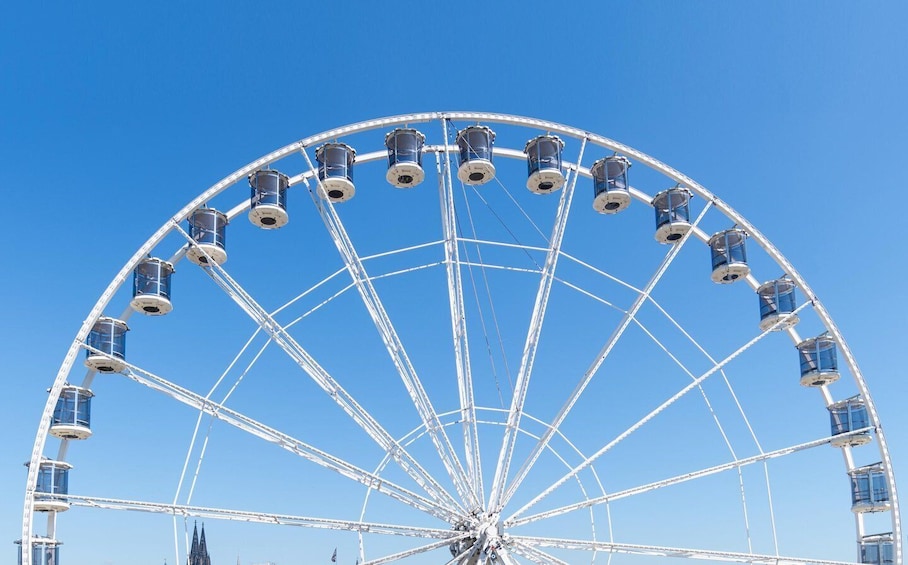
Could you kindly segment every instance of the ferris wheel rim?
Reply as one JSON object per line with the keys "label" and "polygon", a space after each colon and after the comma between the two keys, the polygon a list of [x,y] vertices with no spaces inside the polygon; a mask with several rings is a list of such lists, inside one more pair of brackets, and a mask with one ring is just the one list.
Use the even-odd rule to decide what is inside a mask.
{"label": "ferris wheel rim", "polygon": [[[116,275],[90,311],[69,348],[52,387],[40,421],[30,461],[23,514],[22,540],[33,540],[34,500],[34,485],[39,462],[43,455],[55,401],[72,370],[78,353],[94,322],[101,316],[116,292],[128,279],[135,265],[195,210],[217,195],[256,171],[298,151],[304,152],[331,139],[379,128],[435,121],[474,121],[488,123],[499,123],[548,131],[583,140],[620,153],[639,162],[688,188],[737,224],[776,262],[801,290],[844,356],[847,365],[864,401],[878,441],[878,446],[891,493],[893,525],[897,562],[901,562],[901,526],[896,485],[889,449],[874,401],[861,371],[843,335],[825,307],[802,276],[787,259],[757,228],[730,206],[687,175],[638,150],[603,136],[554,122],[507,114],[476,112],[425,112],[377,118],[331,129],[286,145],[255,160],[225,177],[198,195],[152,234]],[[827,396],[827,406],[832,400]]]}

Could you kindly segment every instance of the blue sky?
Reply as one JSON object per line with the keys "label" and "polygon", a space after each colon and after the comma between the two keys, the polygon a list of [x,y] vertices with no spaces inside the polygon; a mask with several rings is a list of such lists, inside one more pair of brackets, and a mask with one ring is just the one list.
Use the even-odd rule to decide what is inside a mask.
{"label": "blue sky", "polygon": [[[139,5],[47,3],[4,7],[0,21],[1,104],[0,151],[8,202],[0,230],[0,255],[8,270],[0,285],[8,306],[1,329],[7,387],[4,423],[9,441],[0,470],[0,530],[17,539],[25,474],[21,463],[28,458],[45,394],[79,325],[113,275],[155,229],[204,188],[262,154],[313,133],[372,117],[433,110],[476,110],[533,116],[587,129],[635,147],[686,173],[724,199],[762,230],[805,276],[840,326],[866,377],[889,438],[896,474],[908,465],[899,356],[908,313],[900,283],[906,274],[899,227],[904,221],[899,163],[908,147],[905,5],[894,3],[801,2],[727,3],[464,3],[433,7],[417,2],[384,3]],[[182,461],[160,445],[175,441],[184,453],[195,419],[190,412],[121,380],[96,384],[99,398],[117,399],[118,406],[95,407],[109,426],[92,448],[73,447],[78,463],[70,482],[105,496],[105,475],[115,468],[171,495]],[[65,563],[158,563],[171,556],[169,524],[140,517],[84,512],[85,520],[136,544],[137,557],[84,548],[75,512],[60,517]],[[203,493],[214,504],[254,508],[271,494],[264,479],[279,470],[304,473],[295,459],[280,453],[260,468],[238,465],[232,452],[264,449],[227,429],[210,457],[238,473],[211,473]],[[319,538],[308,532],[253,528],[247,534],[208,522],[209,540],[217,562],[250,561],[298,562],[291,546],[349,545],[350,537]],[[224,321],[237,328],[211,347],[220,363],[250,334],[250,324],[221,297],[208,298],[225,307]],[[320,442],[333,424],[342,444],[357,436],[328,406],[309,412]],[[193,358],[187,327],[167,319],[157,347]],[[300,503],[307,513],[347,498],[344,483],[326,479],[325,488]],[[752,402],[763,407],[776,395],[807,395],[792,378],[783,390],[772,380],[750,390]],[[794,490],[810,469],[808,462],[784,460],[772,477]],[[664,436],[636,446],[626,455],[634,461],[664,458]],[[810,492],[810,500],[831,496],[847,520],[847,484],[839,457],[830,463],[841,476],[839,493]],[[251,410],[264,410],[279,392],[263,386],[242,399]],[[402,197],[395,193],[374,209],[342,209],[353,217],[389,214]],[[681,310],[703,285],[665,293]],[[639,544],[643,539],[632,512],[618,531]],[[806,534],[805,548],[828,542],[820,528]],[[331,261],[312,254],[306,264],[327,274]],[[207,356],[187,361],[186,371],[205,372]],[[669,495],[668,502],[698,500],[696,490]],[[152,332],[154,324],[143,318],[130,338]],[[406,430],[411,420],[390,415],[389,428]],[[733,290],[748,308],[755,302],[742,287]],[[677,532],[664,530],[651,543],[668,543]],[[177,307],[203,317],[202,303]],[[337,307],[362,318],[353,300]],[[817,409],[810,420],[824,422],[821,404],[811,395]],[[274,503],[295,514],[295,499]],[[703,331],[720,337],[724,329],[704,324]],[[266,245],[261,251],[278,263],[281,257]],[[255,251],[237,235],[235,248]],[[793,352],[772,361],[794,364]],[[585,199],[590,187],[580,181],[577,192]],[[794,427],[807,417],[788,414]],[[318,222],[311,210],[296,216]],[[275,371],[288,362],[274,355]],[[392,395],[392,388],[363,393]]]}

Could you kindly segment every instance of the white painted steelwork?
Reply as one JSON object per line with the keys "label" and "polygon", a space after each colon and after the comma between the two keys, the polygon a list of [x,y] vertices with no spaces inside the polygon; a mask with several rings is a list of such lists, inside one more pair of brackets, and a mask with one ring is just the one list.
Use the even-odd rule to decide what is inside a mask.
{"label": "white painted steelwork", "polygon": [[[870,427],[854,433],[874,432],[889,490],[895,564],[902,565],[901,523],[892,465],[878,414],[861,373],[837,326],[801,275],[757,229],[724,202],[684,174],[628,146],[587,131],[537,119],[499,114],[464,112],[433,112],[370,120],[324,132],[283,147],[234,172],[196,197],[153,234],[121,269],[89,313],[68,350],[45,404],[33,447],[26,486],[21,539],[29,542],[54,537],[55,513],[48,519],[47,537],[34,535],[36,462],[42,459],[54,409],[91,328],[138,263],[171,234],[179,234],[188,242],[169,259],[175,263],[187,255],[202,264],[206,273],[257,323],[258,328],[282,348],[386,453],[383,464],[395,460],[426,494],[418,494],[323,451],[124,361],[125,377],[305,458],[450,525],[466,523],[462,535],[452,529],[281,516],[267,513],[250,513],[247,520],[289,524],[293,518],[313,527],[435,538],[432,543],[362,563],[385,563],[445,548],[458,539],[477,539],[477,545],[451,557],[450,564],[519,563],[516,555],[535,563],[566,563],[560,557],[539,548],[648,555],[752,563],[806,563],[831,564],[843,562],[775,555],[627,544],[607,541],[556,539],[511,534],[508,528],[665,487],[782,456],[830,442],[829,438],[769,451],[700,470],[610,494],[599,484],[602,496],[586,496],[582,502],[529,516],[528,510],[568,480],[577,480],[599,457],[715,373],[724,376],[724,367],[771,331],[784,330],[795,344],[803,342],[790,323],[805,309],[811,307],[834,342],[866,405]],[[550,134],[617,153],[654,170],[707,203],[700,217],[712,208],[746,233],[805,295],[805,301],[788,316],[763,321],[760,334],[719,362],[710,357],[712,368],[693,378],[691,383],[595,453],[568,461],[560,458],[568,472],[507,518],[501,512],[553,438],[562,436],[561,425],[605,357],[631,322],[647,331],[635,314],[644,303],[650,303],[677,325],[651,293],[683,243],[692,237],[706,244],[709,237],[698,228],[699,219],[682,233],[661,234],[678,242],[642,290],[615,278],[616,282],[637,294],[632,307],[624,310],[559,276],[555,267],[562,256],[593,272],[609,275],[570,256],[560,248],[576,179],[591,176],[581,162],[562,164],[571,179],[563,193],[546,247],[532,246],[458,235],[449,153],[457,150],[449,143],[447,128],[452,121],[500,124]],[[456,499],[407,452],[408,442],[392,438],[288,332],[289,324],[280,325],[220,266],[227,257],[222,247],[203,248],[178,226],[206,203],[251,174],[286,157],[302,153],[310,169],[289,177],[289,186],[308,186],[313,196],[324,189],[309,158],[309,151],[333,140],[369,131],[437,121],[445,132],[444,143],[424,146],[423,153],[437,152],[443,238],[441,243],[445,260],[369,274],[364,265],[371,257],[360,257],[331,202],[313,200],[353,282],[333,296],[356,289],[387,348],[422,422],[420,431],[432,441],[457,495]],[[462,270],[474,266],[540,278],[510,409],[501,412],[504,431],[488,502],[484,496],[473,378],[466,330]],[[622,311],[622,321],[552,423],[542,423],[542,433],[534,434],[524,429],[524,405],[549,293],[555,281]],[[460,403],[458,422],[444,421],[429,398],[371,281],[433,266],[445,265]],[[460,249],[468,244],[546,253],[545,261],[535,269],[460,257]],[[70,496],[71,504],[187,515],[204,511],[195,507]],[[514,478],[508,476],[518,432],[536,438],[536,445]],[[456,422],[464,431],[464,464],[444,430]],[[494,147],[489,156],[524,159],[526,154],[516,148]],[[387,151],[375,151],[356,158],[356,165],[386,158]],[[653,197],[637,188],[627,188],[632,198],[651,205]],[[250,209],[247,197],[225,215],[226,220]],[[207,509],[228,519],[245,519],[240,512]],[[844,444],[843,455],[849,469],[854,468],[850,445]],[[862,515],[854,517],[859,541],[865,535]],[[825,385],[818,387],[826,406],[834,403]],[[751,274],[741,276],[754,291],[761,286]],[[69,439],[62,440],[58,460],[65,458]],[[708,357],[707,353],[678,324],[678,328]],[[89,386],[95,374],[90,371],[81,386]],[[22,564],[31,565],[31,554],[25,551]]]}

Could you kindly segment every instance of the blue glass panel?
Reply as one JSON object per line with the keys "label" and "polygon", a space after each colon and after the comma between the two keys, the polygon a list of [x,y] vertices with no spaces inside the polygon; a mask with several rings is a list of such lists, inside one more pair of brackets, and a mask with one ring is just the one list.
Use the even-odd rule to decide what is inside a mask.
{"label": "blue glass panel", "polygon": [[540,170],[553,169],[560,170],[562,165],[561,152],[562,143],[557,138],[549,137],[542,137],[531,141],[528,147],[527,157],[528,173],[530,175]]}
{"label": "blue glass panel", "polygon": [[53,469],[42,465],[38,472],[36,487],[36,492],[43,493],[53,493],[54,485]]}
{"label": "blue glass panel", "polygon": [[830,408],[831,435],[841,434],[850,431],[847,407]]}
{"label": "blue glass panel", "polygon": [[880,471],[873,471],[871,475],[872,492],[871,493],[872,501],[877,503],[882,502],[888,502],[890,499],[888,483],[884,474]]}
{"label": "blue glass panel", "polygon": [[603,190],[610,192],[618,191],[627,192],[628,190],[626,174],[622,173],[621,175],[614,177],[608,177],[601,182],[594,182],[594,187],[596,191],[597,195]]}
{"label": "blue glass panel", "polygon": [[471,161],[480,159],[492,161],[492,136],[490,131],[485,128],[467,128],[458,135],[457,141],[460,151],[460,164]]}
{"label": "blue glass panel", "polygon": [[413,163],[421,165],[423,138],[420,133],[413,130],[395,130],[386,140],[386,145],[388,149],[389,167],[399,163]]}
{"label": "blue glass panel", "polygon": [[189,229],[191,237],[198,243],[207,244],[212,244],[225,249],[225,230],[227,222],[225,216],[219,212],[209,209],[203,209],[195,212],[189,219]]}
{"label": "blue glass panel", "polygon": [[286,191],[282,190],[273,192],[252,189],[251,206],[253,208],[264,205],[268,205],[277,206],[283,209],[286,209]]}
{"label": "blue glass panel", "polygon": [[746,263],[746,249],[745,244],[743,238],[740,239],[742,240],[738,242],[729,246],[729,256],[730,262],[735,263]]}
{"label": "blue glass panel", "polygon": [[669,210],[662,211],[658,211],[657,209],[656,220],[657,227],[660,227],[671,222],[673,215]]}
{"label": "blue glass panel", "polygon": [[593,177],[593,196],[598,196],[604,192],[608,191],[609,185],[607,180]]}
{"label": "blue glass panel", "polygon": [[75,414],[75,423],[88,427],[90,424],[90,418],[91,404],[90,397],[78,396]]}
{"label": "blue glass panel", "polygon": [[605,167],[606,171],[606,177],[611,187],[621,190],[625,190],[628,188],[627,183],[627,162],[622,158],[607,158]]}
{"label": "blue glass panel", "polygon": [[317,160],[319,164],[318,174],[320,179],[323,180],[330,178],[345,178],[352,182],[352,169],[353,157],[350,148],[342,144],[326,144],[317,151]]}
{"label": "blue glass panel", "polygon": [[86,427],[90,426],[90,397],[80,391],[72,389],[64,389],[58,399],[53,416],[53,423],[66,424],[73,424]]}
{"label": "blue glass panel", "polygon": [[711,249],[712,266],[713,270],[724,265],[725,265],[729,262],[728,259],[726,250],[723,245],[713,245]]}
{"label": "blue glass panel", "polygon": [[56,471],[55,485],[56,493],[61,494],[68,494],[68,479],[69,473],[68,469],[63,469],[61,468]]}
{"label": "blue glass panel", "polygon": [[877,565],[881,564],[881,558],[879,545],[875,543],[861,544],[861,564],[873,564]]}
{"label": "blue glass panel", "polygon": [[627,192],[627,163],[622,157],[607,157],[595,162],[591,168],[591,173],[593,180],[594,192],[594,196],[615,191]]}
{"label": "blue glass panel", "polygon": [[807,350],[799,350],[800,360],[800,368],[802,376],[817,370],[817,365],[815,361],[815,357],[814,352]]}
{"label": "blue glass panel", "polygon": [[871,501],[870,478],[867,474],[858,474],[851,477],[852,487],[852,498],[853,504],[869,503]]}
{"label": "blue glass panel", "polygon": [[849,407],[849,412],[851,425],[851,429],[854,430],[866,428],[870,426],[867,410],[865,406],[858,405]]}
{"label": "blue glass panel", "polygon": [[686,205],[676,210],[675,221],[681,221],[679,222],[689,223],[690,218],[689,217],[689,209],[687,205]]}
{"label": "blue glass panel", "polygon": [[779,291],[777,295],[777,299],[779,311],[786,313],[791,313],[796,309],[794,288],[793,287],[789,290],[785,291]]}
{"label": "blue glass panel", "polygon": [[[31,559],[32,565],[59,565],[59,546],[40,543],[35,543],[32,547],[32,555]],[[20,543],[19,549],[18,562],[21,565],[22,561],[22,547]]]}
{"label": "blue glass panel", "polygon": [[689,223],[689,194],[681,190],[669,190],[662,194],[658,195],[654,201],[654,208],[656,216],[656,224],[657,228],[670,223]]}
{"label": "blue glass panel", "polygon": [[711,250],[712,266],[714,270],[727,264],[746,263],[746,258],[745,237],[743,233],[737,230],[729,230],[715,235],[711,239],[709,243]]}
{"label": "blue glass panel", "polygon": [[171,276],[173,269],[166,263],[159,260],[146,260],[139,264],[134,271],[133,288],[133,296],[148,295],[160,296],[169,299],[171,290]]}
{"label": "blue glass panel", "polygon": [[286,190],[289,183],[287,177],[277,171],[267,170],[259,171],[250,176],[251,202],[251,208],[261,205],[276,205],[286,210]]}
{"label": "blue glass panel", "polygon": [[758,294],[759,305],[760,309],[760,316],[761,320],[766,318],[769,316],[779,311],[776,305],[775,297],[771,295]]}
{"label": "blue glass panel", "polygon": [[773,314],[778,313],[788,314],[793,312],[796,308],[795,286],[792,282],[786,279],[781,279],[764,285],[758,290],[761,320]]}
{"label": "blue glass panel", "polygon": [[824,373],[837,371],[837,361],[835,343],[829,338],[820,337],[798,346],[801,362],[801,376],[805,375],[810,372],[814,371]]}
{"label": "blue glass panel", "polygon": [[606,179],[594,177],[594,181],[593,185],[594,189],[594,196],[598,196],[600,194],[609,190],[610,184]]}
{"label": "blue glass panel", "polygon": [[45,565],[59,565],[59,546],[52,546],[48,545],[48,546],[37,547],[35,553],[36,557],[33,562],[36,564]]}
{"label": "blue glass panel", "polygon": [[879,548],[879,563],[882,565],[894,565],[894,548],[892,542],[881,542]]}
{"label": "blue glass panel", "polygon": [[[88,346],[112,356],[125,359],[125,327],[112,321],[103,320],[96,323],[88,337]],[[93,351],[87,350],[87,356],[94,355]]]}
{"label": "blue glass panel", "polygon": [[51,464],[44,463],[40,465],[36,485],[36,492],[40,493],[55,494],[68,494],[68,469]]}
{"label": "blue glass panel", "polygon": [[818,355],[818,363],[821,369],[825,371],[833,371],[837,369],[836,349],[832,347],[828,347],[824,348],[819,348]]}
{"label": "blue glass panel", "polygon": [[64,390],[57,402],[52,418],[54,424],[61,423],[71,423],[75,418],[75,399]]}

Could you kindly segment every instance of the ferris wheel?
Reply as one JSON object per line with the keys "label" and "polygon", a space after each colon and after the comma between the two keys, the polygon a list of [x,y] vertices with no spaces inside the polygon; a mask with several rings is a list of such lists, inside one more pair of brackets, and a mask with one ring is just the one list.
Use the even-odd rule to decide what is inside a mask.
{"label": "ferris wheel", "polygon": [[[203,191],[157,230],[119,271],[84,320],[49,391],[28,465],[19,556],[21,565],[59,565],[87,531],[138,513],[172,536],[177,562],[186,560],[185,523],[194,518],[237,526],[322,532],[350,563],[524,564],[705,562],[756,563],[903,563],[898,499],[887,445],[868,387],[840,331],[801,275],[751,223],[693,179],[633,148],[589,131],[533,118],[474,112],[430,112],[370,120],[306,137],[255,160]],[[332,554],[306,549],[307,564]]]}

